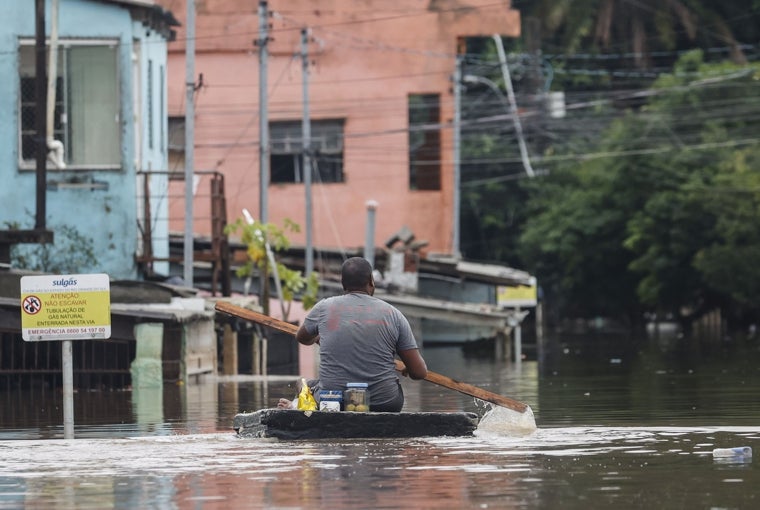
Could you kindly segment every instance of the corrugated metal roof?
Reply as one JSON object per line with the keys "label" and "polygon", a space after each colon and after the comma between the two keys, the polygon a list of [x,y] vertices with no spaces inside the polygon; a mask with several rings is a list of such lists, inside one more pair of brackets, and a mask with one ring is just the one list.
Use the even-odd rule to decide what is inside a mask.
{"label": "corrugated metal roof", "polygon": [[531,274],[525,271],[501,265],[463,261],[453,257],[430,257],[420,260],[419,273],[434,274],[490,283],[497,285],[513,286],[518,285],[531,285],[533,281]]}
{"label": "corrugated metal roof", "polygon": [[505,266],[490,264],[486,264],[463,261],[459,261],[456,266],[457,271],[463,276],[477,277],[491,280],[497,283],[530,285],[531,281],[531,276],[528,272]]}

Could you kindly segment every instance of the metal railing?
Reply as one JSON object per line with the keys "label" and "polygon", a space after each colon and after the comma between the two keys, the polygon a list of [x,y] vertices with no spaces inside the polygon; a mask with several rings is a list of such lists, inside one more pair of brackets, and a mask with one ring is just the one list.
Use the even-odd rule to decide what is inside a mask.
{"label": "metal railing", "polygon": [[[184,260],[184,253],[179,254],[168,251],[168,256],[158,256],[153,249],[155,243],[166,242],[169,247],[172,230],[183,231],[185,219],[181,212],[184,208],[172,207],[177,204],[183,204],[186,199],[184,193],[172,190],[171,181],[184,180],[182,173],[161,171],[142,171],[137,174],[143,177],[138,194],[138,202],[141,206],[138,225],[140,239],[138,240],[139,252],[136,258],[145,278],[155,277],[155,262],[182,264]],[[224,175],[216,171],[198,171],[193,174],[202,178],[194,198],[196,205],[208,204],[205,208],[193,207],[193,225],[201,226],[200,231],[207,232],[208,236],[194,235],[192,262],[206,262],[211,264],[211,292],[215,295],[219,292],[225,296],[230,295],[231,289],[229,240],[224,231],[227,224],[225,185]],[[169,179],[166,189],[163,193],[157,193],[150,189],[150,181],[147,177],[153,175],[166,175]],[[151,203],[167,200],[168,216],[161,216],[152,210]],[[167,237],[162,238],[157,237],[155,226],[160,222],[168,223]],[[180,213],[173,216],[175,209]]]}

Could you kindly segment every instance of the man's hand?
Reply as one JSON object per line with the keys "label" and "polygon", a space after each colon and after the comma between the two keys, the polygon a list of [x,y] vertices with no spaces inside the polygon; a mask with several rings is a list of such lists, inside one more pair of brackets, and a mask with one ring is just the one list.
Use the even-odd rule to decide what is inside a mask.
{"label": "man's hand", "polygon": [[427,368],[424,360],[419,353],[418,349],[411,349],[409,350],[399,351],[399,356],[402,361],[396,360],[396,368],[401,372],[403,376],[416,380],[424,379],[427,375]]}

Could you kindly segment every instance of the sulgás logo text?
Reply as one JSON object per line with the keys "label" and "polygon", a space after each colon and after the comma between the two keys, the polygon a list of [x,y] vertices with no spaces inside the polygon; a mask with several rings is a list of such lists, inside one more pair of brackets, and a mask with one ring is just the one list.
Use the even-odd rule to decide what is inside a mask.
{"label": "sulg\u00e1s logo text", "polygon": [[71,277],[67,279],[61,278],[63,279],[53,280],[52,285],[54,286],[61,287],[65,288],[72,285],[77,285],[77,281],[75,278]]}

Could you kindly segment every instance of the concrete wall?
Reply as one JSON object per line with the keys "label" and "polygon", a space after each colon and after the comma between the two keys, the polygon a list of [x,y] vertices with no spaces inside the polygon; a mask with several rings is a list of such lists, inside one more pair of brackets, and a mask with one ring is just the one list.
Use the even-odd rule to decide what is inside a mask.
{"label": "concrete wall", "polygon": [[[93,240],[98,266],[84,269],[90,272],[105,272],[115,278],[132,278],[137,276],[134,258],[137,247],[136,169],[166,169],[166,147],[147,150],[136,133],[146,131],[147,119],[143,105],[136,107],[136,99],[145,96],[135,93],[135,70],[144,71],[148,57],[153,59],[155,68],[166,65],[166,47],[163,37],[134,20],[125,5],[95,0],[59,0],[59,39],[92,38],[114,40],[118,43],[118,74],[120,98],[120,122],[121,164],[119,168],[103,170],[82,169],[72,166],[62,171],[49,169],[48,173],[47,212],[47,227],[53,230],[62,225],[74,226],[79,232]],[[0,26],[0,73],[7,78],[0,81],[0,174],[3,184],[0,188],[0,223],[15,222],[22,228],[34,228],[36,176],[34,170],[20,168],[18,107],[20,88],[18,66],[18,48],[20,38],[35,39],[35,1],[3,2],[3,22]],[[141,61],[133,67],[133,40],[142,48]],[[157,114],[153,117],[154,132],[158,133],[166,121]],[[158,182],[154,187],[164,195],[160,198],[165,202],[166,184]],[[51,21],[49,1],[46,12],[48,34]],[[166,232],[166,226],[156,225],[159,232]],[[137,91],[145,86],[145,82],[137,82]],[[97,183],[93,188],[81,185],[92,182]],[[168,248],[157,247],[166,254]],[[96,138],[87,143],[99,143]]]}

